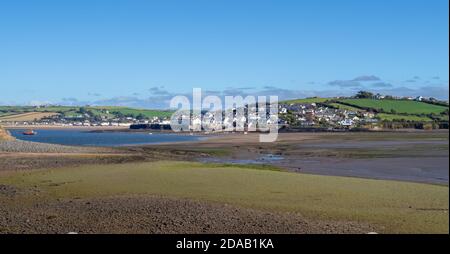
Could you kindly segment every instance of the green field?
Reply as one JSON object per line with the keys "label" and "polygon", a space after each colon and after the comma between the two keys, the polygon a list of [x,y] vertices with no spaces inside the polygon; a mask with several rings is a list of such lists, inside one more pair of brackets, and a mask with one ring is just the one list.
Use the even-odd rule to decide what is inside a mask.
{"label": "green field", "polygon": [[107,110],[111,113],[114,112],[118,112],[122,113],[120,114],[137,116],[137,115],[141,114],[147,117],[152,117],[156,116],[159,117],[169,117],[172,115],[173,111],[156,110],[142,109],[137,109],[126,107],[107,106],[105,107],[94,107],[91,109],[102,110]]}
{"label": "green field", "polygon": [[362,111],[364,110],[358,108],[342,104],[336,103],[329,103],[326,105],[329,105],[342,110],[355,111],[355,112]]}
{"label": "green field", "polygon": [[386,233],[449,233],[449,209],[448,186],[442,186],[412,183],[314,175],[283,172],[263,168],[253,169],[249,166],[204,164],[187,162],[153,162],[127,164],[84,166],[72,168],[21,173],[0,178],[0,183],[25,188],[33,187],[41,190],[40,198],[84,198],[123,195],[158,195],[232,204],[245,207],[275,211],[300,212],[303,216],[314,219],[367,222],[377,227],[377,232]]}
{"label": "green field", "polygon": [[449,120],[449,116],[447,115],[442,115],[440,118],[441,121],[445,121],[448,122]]}
{"label": "green field", "polygon": [[[159,117],[163,118],[170,117],[173,112],[171,111],[160,110],[142,109],[137,109],[126,107],[104,106],[92,106],[90,107],[83,107],[88,111],[89,111],[95,116],[102,116],[108,118],[114,118],[119,113],[124,115],[136,117],[139,115],[143,115],[148,118],[155,117]],[[0,106],[0,115],[10,115],[21,114],[31,112],[55,112],[60,113],[67,117],[74,117],[81,114],[77,111],[79,111],[80,107],[67,106],[58,106],[40,107],[40,108],[29,106]]]}
{"label": "green field", "polygon": [[79,107],[60,106],[40,107],[41,108],[30,106],[0,106],[0,112],[7,112],[16,113],[37,112],[58,112],[60,113],[76,109],[78,110]]}
{"label": "green field", "polygon": [[314,97],[312,98],[307,98],[301,99],[289,100],[281,102],[281,103],[292,104],[303,104],[318,103],[322,103],[330,99],[326,98]]}
{"label": "green field", "polygon": [[26,112],[28,113],[14,114],[4,116],[0,116],[0,121],[30,121],[39,120],[43,118],[46,118],[54,116],[59,114],[53,112]]}
{"label": "green field", "polygon": [[380,113],[376,115],[378,116],[380,120],[389,121],[408,121],[425,122],[429,122],[433,121],[431,118],[413,115],[408,115],[390,114]]}
{"label": "green field", "polygon": [[0,117],[9,116],[9,115],[13,115],[16,113],[6,112],[8,113],[0,112]]}
{"label": "green field", "polygon": [[405,100],[387,100],[365,99],[343,99],[338,101],[359,107],[370,108],[378,110],[382,110],[385,112],[391,112],[393,109],[396,113],[417,114],[439,114],[445,111],[448,107],[430,104],[422,102]]}

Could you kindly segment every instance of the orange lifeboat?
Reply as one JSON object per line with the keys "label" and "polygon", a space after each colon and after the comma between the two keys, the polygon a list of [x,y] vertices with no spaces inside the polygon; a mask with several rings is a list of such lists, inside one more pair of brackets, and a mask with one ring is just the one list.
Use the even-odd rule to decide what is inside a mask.
{"label": "orange lifeboat", "polygon": [[32,130],[26,130],[28,131],[24,131],[23,134],[24,135],[35,135],[38,133]]}

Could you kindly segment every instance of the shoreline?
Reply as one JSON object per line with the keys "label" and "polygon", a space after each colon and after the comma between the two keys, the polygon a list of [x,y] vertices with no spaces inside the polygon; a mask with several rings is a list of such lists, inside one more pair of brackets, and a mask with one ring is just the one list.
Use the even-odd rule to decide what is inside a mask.
{"label": "shoreline", "polygon": [[[369,179],[388,179],[409,182],[419,182],[436,183],[448,185],[448,143],[448,132],[423,132],[353,133],[280,133],[277,142],[269,143],[259,143],[259,133],[220,133],[208,135],[198,135],[198,140],[157,142],[153,143],[127,144],[107,147],[97,146],[70,146],[79,149],[88,149],[99,148],[127,150],[139,156],[171,160],[182,160],[228,164],[259,164],[270,165],[282,168],[290,172],[305,173],[316,175],[326,175],[358,177]],[[48,147],[47,143],[25,143],[19,139],[15,142],[3,142],[6,148],[1,150],[13,152],[18,152],[22,149],[46,152],[46,150],[59,151],[61,145]],[[171,133],[179,135],[188,135],[188,133]],[[395,170],[386,170],[387,167]]]}
{"label": "shoreline", "polygon": [[[208,135],[212,134],[217,135],[226,134],[243,134],[244,132],[240,132],[236,131],[232,132],[215,132],[206,134],[205,132],[175,132],[171,130],[145,129],[130,129],[129,127],[119,126],[70,126],[48,125],[1,125],[5,129],[56,129],[79,130],[99,131],[112,132],[149,132],[162,133],[185,134],[193,133],[197,135]],[[381,129],[377,130],[369,129],[332,130],[312,129],[305,128],[305,129],[286,130],[280,129],[278,132],[279,134],[284,133],[336,133],[336,134],[343,133],[449,133],[450,131],[449,129],[435,129],[429,130],[409,128],[395,129]],[[263,134],[266,132],[247,132],[250,133]]]}
{"label": "shoreline", "polygon": [[3,125],[3,128],[7,129],[58,129],[79,130],[127,130],[130,129],[122,126],[67,126],[47,125],[17,125],[13,126]]}

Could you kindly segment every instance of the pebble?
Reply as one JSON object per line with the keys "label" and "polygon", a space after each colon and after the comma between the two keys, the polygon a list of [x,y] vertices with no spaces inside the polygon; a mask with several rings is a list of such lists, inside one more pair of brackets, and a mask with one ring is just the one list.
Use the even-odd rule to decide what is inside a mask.
{"label": "pebble", "polygon": [[12,141],[0,141],[0,152],[14,152],[37,153],[74,153],[86,151],[86,147],[75,147],[59,145],[54,144],[42,143],[26,141],[18,140]]}

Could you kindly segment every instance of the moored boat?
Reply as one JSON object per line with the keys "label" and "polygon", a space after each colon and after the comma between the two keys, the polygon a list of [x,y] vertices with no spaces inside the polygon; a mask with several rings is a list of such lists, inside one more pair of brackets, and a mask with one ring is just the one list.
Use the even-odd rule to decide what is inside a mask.
{"label": "moored boat", "polygon": [[28,130],[26,131],[25,131],[21,134],[26,135],[35,135],[38,133],[32,130]]}

